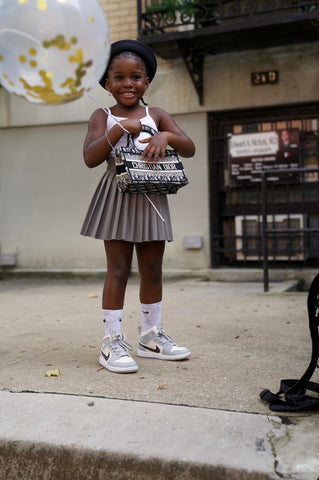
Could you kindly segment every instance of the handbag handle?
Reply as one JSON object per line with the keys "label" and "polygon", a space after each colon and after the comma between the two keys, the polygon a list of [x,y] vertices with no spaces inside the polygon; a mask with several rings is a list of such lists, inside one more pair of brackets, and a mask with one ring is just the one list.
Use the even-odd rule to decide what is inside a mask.
{"label": "handbag handle", "polygon": [[[127,147],[130,148],[131,152],[133,153],[140,154],[143,150],[137,148],[134,141],[134,135],[135,134],[131,133],[129,135],[128,133],[128,138]],[[151,127],[147,125],[143,125],[142,123],[142,127],[141,131],[149,133],[152,136],[156,135],[158,132]]]}

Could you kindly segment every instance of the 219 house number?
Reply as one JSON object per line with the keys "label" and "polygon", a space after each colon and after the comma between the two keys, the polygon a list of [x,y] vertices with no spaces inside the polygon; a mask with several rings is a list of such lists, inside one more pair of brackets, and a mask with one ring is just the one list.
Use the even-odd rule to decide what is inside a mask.
{"label": "219 house number", "polygon": [[251,84],[254,86],[269,84],[273,84],[278,83],[279,78],[279,74],[278,71],[274,70],[273,71],[261,72],[255,72],[251,73]]}

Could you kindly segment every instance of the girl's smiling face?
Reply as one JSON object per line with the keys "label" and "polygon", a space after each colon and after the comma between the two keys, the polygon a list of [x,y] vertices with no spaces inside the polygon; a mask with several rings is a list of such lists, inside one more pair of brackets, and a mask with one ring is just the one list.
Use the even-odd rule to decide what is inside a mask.
{"label": "girl's smiling face", "polygon": [[113,96],[118,103],[126,107],[130,107],[138,105],[149,85],[149,81],[143,61],[134,55],[124,54],[126,55],[121,54],[114,58],[108,70],[108,76],[105,83],[106,88]]}

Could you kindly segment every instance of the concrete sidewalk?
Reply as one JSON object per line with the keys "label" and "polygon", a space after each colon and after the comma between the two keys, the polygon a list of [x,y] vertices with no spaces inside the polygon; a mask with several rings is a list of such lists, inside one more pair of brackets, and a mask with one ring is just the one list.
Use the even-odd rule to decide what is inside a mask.
{"label": "concrete sidewalk", "polygon": [[[137,328],[141,321],[138,297],[138,279],[131,278],[127,290],[123,328],[127,339],[134,347],[133,355],[139,366],[138,373],[128,375],[112,374],[99,366],[98,359],[103,330],[101,318],[102,279],[13,279],[0,281],[0,480],[74,479],[93,480],[102,478],[167,480],[184,479],[264,479],[319,480],[319,417],[315,411],[276,416],[259,398],[260,391],[265,388],[278,391],[281,378],[299,378],[309,364],[311,349],[306,301],[307,293],[288,292],[292,282],[270,283],[270,293],[263,293],[262,282],[240,283],[205,281],[193,278],[165,281],[163,323],[169,334],[192,351],[191,359],[179,362],[168,362],[136,357]],[[45,372],[60,368],[60,377],[46,377]]]}

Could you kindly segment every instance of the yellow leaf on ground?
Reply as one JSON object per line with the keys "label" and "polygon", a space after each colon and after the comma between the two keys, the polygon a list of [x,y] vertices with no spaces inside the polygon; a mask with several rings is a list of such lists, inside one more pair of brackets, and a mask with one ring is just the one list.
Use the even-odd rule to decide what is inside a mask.
{"label": "yellow leaf on ground", "polygon": [[166,389],[167,387],[167,385],[163,384],[162,385],[158,385],[158,390]]}
{"label": "yellow leaf on ground", "polygon": [[60,369],[56,369],[54,370],[48,370],[45,374],[45,376],[49,377],[53,376],[58,377],[60,374]]}

